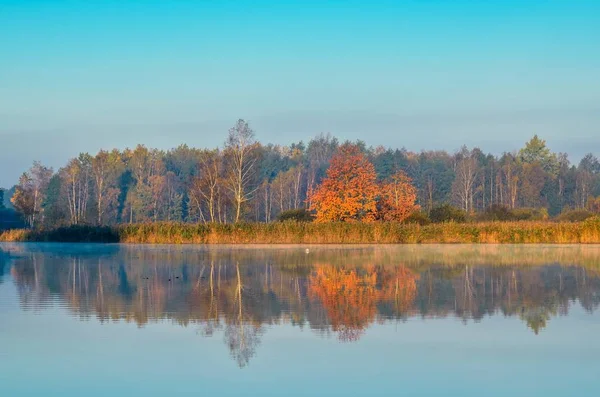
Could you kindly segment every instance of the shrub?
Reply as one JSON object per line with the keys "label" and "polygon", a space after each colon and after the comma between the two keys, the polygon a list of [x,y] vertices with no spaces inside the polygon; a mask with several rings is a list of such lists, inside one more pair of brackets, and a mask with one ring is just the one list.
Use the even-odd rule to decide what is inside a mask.
{"label": "shrub", "polygon": [[427,225],[431,223],[431,220],[427,214],[423,211],[415,211],[404,220],[404,223],[411,224],[418,224],[422,226]]}
{"label": "shrub", "polygon": [[526,220],[531,221],[538,221],[547,220],[549,217],[547,209],[545,208],[535,209],[537,208],[520,208],[518,209],[514,209],[511,211],[514,217],[514,220],[518,221],[522,221]]}
{"label": "shrub", "polygon": [[461,209],[452,206],[448,204],[444,204],[432,209],[429,216],[432,222],[436,223],[449,222],[453,222],[462,223],[467,220],[467,216],[466,212]]}
{"label": "shrub", "polygon": [[515,215],[507,206],[496,204],[490,206],[482,213],[478,214],[477,219],[479,221],[513,221],[517,219]]}
{"label": "shrub", "polygon": [[277,218],[277,221],[282,221],[280,222],[287,221],[308,222],[312,222],[314,219],[314,215],[306,209],[290,209],[292,210],[287,210],[280,213]]}
{"label": "shrub", "polygon": [[560,222],[580,222],[588,219],[594,216],[593,212],[583,209],[576,209],[572,210],[565,211],[556,217],[556,220]]}
{"label": "shrub", "polygon": [[482,213],[478,214],[477,219],[479,221],[540,221],[549,219],[547,209],[543,208],[539,209],[531,208],[527,208],[511,209],[504,205],[494,204],[489,207]]}
{"label": "shrub", "polygon": [[63,242],[75,242],[98,243],[115,243],[119,242],[119,235],[115,230],[109,227],[101,226],[99,227],[83,225],[73,225],[66,227],[60,227],[55,229],[45,230],[34,230],[30,232],[31,236],[34,241]]}
{"label": "shrub", "polygon": [[16,229],[25,227],[25,224],[21,216],[15,211],[11,209],[5,209],[0,208],[0,230]]}
{"label": "shrub", "polygon": [[600,230],[600,216],[596,215],[593,216],[588,218],[583,222],[583,226],[586,228]]}

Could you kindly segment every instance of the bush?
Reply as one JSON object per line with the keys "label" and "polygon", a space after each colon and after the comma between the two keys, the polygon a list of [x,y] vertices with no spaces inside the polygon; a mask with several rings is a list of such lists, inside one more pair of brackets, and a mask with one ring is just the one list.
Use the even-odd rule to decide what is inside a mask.
{"label": "bush", "polygon": [[449,222],[453,222],[462,223],[466,222],[467,218],[466,212],[461,209],[452,206],[448,204],[444,204],[432,209],[429,216],[432,222],[436,223]]}
{"label": "bush", "polygon": [[598,215],[594,215],[583,221],[583,226],[586,228],[600,230],[600,216]]}
{"label": "bush", "polygon": [[404,221],[404,223],[411,224],[418,224],[422,226],[427,225],[431,223],[431,220],[427,214],[423,211],[415,211],[407,218]]}
{"label": "bush", "polygon": [[478,214],[477,219],[479,221],[540,221],[548,219],[548,211],[544,208],[540,209],[530,208],[511,209],[503,205],[494,204],[489,207],[482,213]]}
{"label": "bush", "polygon": [[512,221],[516,220],[515,215],[507,206],[496,204],[490,206],[482,213],[478,214],[477,219],[479,221]]}
{"label": "bush", "polygon": [[583,209],[577,209],[565,211],[556,217],[556,220],[560,222],[580,222],[588,219],[593,217],[594,215],[593,213],[587,210]]}
{"label": "bush", "polygon": [[11,209],[5,209],[7,208],[1,209],[0,207],[0,230],[16,229],[25,227],[25,224],[21,216],[15,211]]}
{"label": "bush", "polygon": [[63,242],[107,243],[119,243],[119,237],[118,232],[114,229],[109,227],[103,226],[72,225],[67,227],[60,227],[55,229],[45,230],[34,230],[30,232],[31,238],[34,241]]}
{"label": "bush", "polygon": [[311,222],[314,220],[314,216],[310,212],[305,209],[290,209],[292,210],[287,210],[280,213],[277,218],[277,221],[283,222],[284,221]]}
{"label": "bush", "polygon": [[541,221],[546,220],[550,217],[546,208],[542,208],[538,209],[534,208],[520,208],[518,209],[514,209],[511,211],[514,217],[514,220],[519,221]]}

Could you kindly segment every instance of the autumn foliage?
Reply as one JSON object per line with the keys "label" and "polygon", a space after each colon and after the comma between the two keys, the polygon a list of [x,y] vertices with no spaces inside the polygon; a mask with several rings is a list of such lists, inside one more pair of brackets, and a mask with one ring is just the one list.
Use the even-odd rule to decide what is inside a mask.
{"label": "autumn foliage", "polygon": [[403,221],[407,218],[415,211],[419,209],[419,206],[415,204],[417,197],[417,193],[416,189],[412,184],[412,180],[404,171],[400,171],[392,175],[388,180],[381,184],[380,189],[379,211],[381,219],[388,221]]}
{"label": "autumn foliage", "polygon": [[377,314],[377,306],[382,303],[389,303],[395,312],[403,313],[409,310],[413,303],[416,296],[418,275],[403,266],[392,268],[386,268],[370,266],[365,269],[351,269],[329,265],[322,265],[317,268],[315,272],[309,279],[309,294],[312,299],[318,300],[325,309],[329,318],[333,331],[337,332],[340,340],[345,341],[354,341],[358,339],[370,323],[374,321]]}
{"label": "autumn foliage", "polygon": [[359,221],[367,222],[376,220],[377,210],[376,200],[378,193],[377,178],[374,166],[359,149],[356,145],[346,144],[341,146],[332,159],[325,178],[322,183],[310,197],[311,209],[316,211],[316,222]]}
{"label": "autumn foliage", "polygon": [[378,185],[374,166],[366,157],[356,145],[346,144],[341,147],[332,159],[330,166],[322,183],[310,197],[311,205],[311,210],[316,211],[316,222],[359,221],[367,222],[379,219],[386,221],[403,221],[412,213],[419,208],[415,203],[417,196],[417,192],[406,172],[400,171]]}

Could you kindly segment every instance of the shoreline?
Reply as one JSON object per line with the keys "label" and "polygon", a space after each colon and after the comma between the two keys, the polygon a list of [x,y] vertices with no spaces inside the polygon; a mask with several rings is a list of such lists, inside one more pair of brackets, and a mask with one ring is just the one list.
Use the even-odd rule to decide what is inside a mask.
{"label": "shoreline", "polygon": [[199,224],[167,223],[120,225],[111,227],[85,226],[73,226],[44,230],[19,229],[0,232],[0,242],[64,242],[162,244],[220,244],[243,245],[329,244],[538,244],[600,244],[600,218],[592,218],[583,222],[567,223],[522,221],[518,222],[452,223],[423,225],[392,223],[305,223],[293,222],[226,224]]}

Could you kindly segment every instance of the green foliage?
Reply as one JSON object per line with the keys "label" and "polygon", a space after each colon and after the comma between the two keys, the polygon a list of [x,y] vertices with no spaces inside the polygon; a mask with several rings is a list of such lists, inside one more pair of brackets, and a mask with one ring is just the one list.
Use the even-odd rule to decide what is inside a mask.
{"label": "green foliage", "polygon": [[519,208],[512,210],[512,213],[515,221],[544,221],[550,217],[546,208]]}
{"label": "green foliage", "polygon": [[557,156],[550,151],[546,144],[545,140],[540,139],[537,134],[519,151],[519,157],[522,162],[530,164],[539,163],[546,172],[554,175],[558,170],[558,165],[559,167]]}
{"label": "green foliage", "polygon": [[314,219],[314,215],[309,211],[305,209],[292,209],[281,212],[277,217],[277,220],[281,222],[287,221],[306,222],[312,222]]}
{"label": "green foliage", "polygon": [[56,174],[50,179],[47,190],[47,193],[42,206],[44,213],[44,225],[47,227],[56,227],[65,224],[68,215],[64,206],[63,199],[61,196],[61,178]]}
{"label": "green foliage", "polygon": [[429,216],[432,222],[436,223],[451,222],[461,223],[466,222],[467,218],[466,212],[461,209],[455,207],[448,204],[443,204],[443,205],[436,207],[432,209]]}

